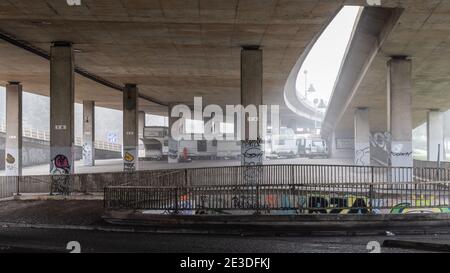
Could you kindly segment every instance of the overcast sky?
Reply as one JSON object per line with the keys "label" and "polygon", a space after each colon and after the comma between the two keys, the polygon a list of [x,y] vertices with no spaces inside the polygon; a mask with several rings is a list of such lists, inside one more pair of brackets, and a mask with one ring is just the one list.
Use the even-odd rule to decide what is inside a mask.
{"label": "overcast sky", "polygon": [[311,102],[315,98],[324,99],[325,103],[329,101],[334,85],[337,76],[355,23],[359,9],[357,6],[345,6],[326,29],[311,50],[306,59],[300,71],[297,82],[297,90],[302,97],[305,95],[305,76],[304,71],[308,70],[307,83],[308,88],[312,83],[317,92],[307,96]]}

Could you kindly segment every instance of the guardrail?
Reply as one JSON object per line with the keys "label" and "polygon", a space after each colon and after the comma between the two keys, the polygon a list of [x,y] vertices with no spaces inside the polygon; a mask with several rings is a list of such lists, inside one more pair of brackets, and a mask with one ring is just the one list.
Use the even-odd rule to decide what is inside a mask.
{"label": "guardrail", "polygon": [[[49,142],[50,140],[50,132],[32,128],[23,128],[23,137],[26,137],[40,140]],[[101,150],[111,151],[116,152],[122,152],[122,145],[118,144],[114,144],[103,141],[96,140],[94,143],[95,148]],[[80,137],[75,137],[75,145],[78,146],[82,147],[84,143],[83,144],[83,139]],[[6,133],[6,125],[3,123],[4,124],[0,124],[0,132]]]}

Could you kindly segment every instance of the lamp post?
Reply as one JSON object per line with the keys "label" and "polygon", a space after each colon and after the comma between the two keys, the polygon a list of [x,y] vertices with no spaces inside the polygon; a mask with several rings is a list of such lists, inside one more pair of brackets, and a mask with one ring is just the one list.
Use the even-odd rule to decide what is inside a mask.
{"label": "lamp post", "polygon": [[313,93],[317,91],[315,89],[312,83],[309,88],[308,90],[307,88],[306,95],[306,101],[308,97],[308,93]]}
{"label": "lamp post", "polygon": [[305,80],[305,89],[304,87],[305,93],[305,100],[307,97],[307,82],[308,70],[304,70]]}

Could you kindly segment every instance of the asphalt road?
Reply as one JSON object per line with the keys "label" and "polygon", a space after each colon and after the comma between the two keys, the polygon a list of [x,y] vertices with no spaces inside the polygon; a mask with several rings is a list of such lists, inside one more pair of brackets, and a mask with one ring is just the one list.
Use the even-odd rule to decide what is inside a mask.
{"label": "asphalt road", "polygon": [[[450,242],[450,235],[406,236],[381,236],[373,237],[369,236],[351,237],[250,237],[228,236],[194,235],[179,235],[140,233],[124,233],[75,230],[16,228],[0,227],[0,253],[5,252],[71,252],[65,249],[70,241],[79,241],[82,253],[369,253],[367,246],[369,242],[376,241],[380,243],[387,239],[397,239],[441,243]],[[381,253],[397,253],[424,252],[415,250],[391,249],[382,248]]]}

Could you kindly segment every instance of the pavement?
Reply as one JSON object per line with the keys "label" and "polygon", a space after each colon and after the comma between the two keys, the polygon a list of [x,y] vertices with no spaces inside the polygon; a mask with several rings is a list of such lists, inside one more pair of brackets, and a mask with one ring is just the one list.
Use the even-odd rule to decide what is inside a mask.
{"label": "pavement", "polygon": [[[198,168],[209,167],[239,166],[241,162],[237,160],[226,160],[222,159],[220,160],[196,160],[190,163],[186,163],[170,164],[166,161],[140,161],[139,166],[140,170],[150,170],[173,169]],[[83,162],[79,161],[75,162],[75,173],[92,173],[115,172],[123,172],[123,163],[122,159],[110,159],[108,160],[96,160],[96,166],[90,167],[83,166]],[[353,164],[353,160],[343,159],[319,159],[297,158],[292,159],[266,159],[264,163],[268,165],[273,164],[314,164],[337,165],[349,165]],[[23,175],[49,175],[49,164],[44,165],[41,165],[23,168]],[[0,176],[5,175],[4,171],[0,171]]]}
{"label": "pavement", "polygon": [[[141,231],[137,232],[116,230],[114,226],[110,225],[102,221],[103,207],[101,201],[84,201],[63,200],[59,201],[10,201],[0,202],[0,252],[68,252],[66,248],[68,243],[74,241],[80,244],[83,252],[100,253],[242,253],[369,253],[368,246],[369,242],[382,245],[383,241],[387,239],[396,239],[437,243],[450,243],[450,235],[444,234],[437,234],[406,236],[311,236],[306,237],[286,236],[231,236],[207,234],[200,235],[190,234],[158,234]],[[381,248],[381,252],[396,253],[424,252],[410,249]]]}

